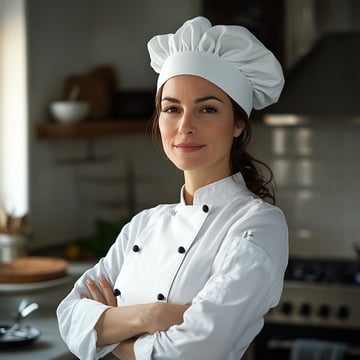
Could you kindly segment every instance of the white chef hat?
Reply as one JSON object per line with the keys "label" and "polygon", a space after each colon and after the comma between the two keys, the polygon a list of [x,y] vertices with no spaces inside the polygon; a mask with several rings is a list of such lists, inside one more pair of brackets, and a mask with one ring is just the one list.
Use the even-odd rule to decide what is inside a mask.
{"label": "white chef hat", "polygon": [[170,78],[177,75],[196,75],[206,79],[220,88],[242,107],[249,117],[252,108],[261,109],[277,101],[279,97],[284,84],[284,79],[281,66],[272,53],[254,36],[245,28],[241,26],[227,26],[223,25],[213,26],[205,17],[197,17],[187,21],[174,34],[156,35],[148,43],[148,48],[151,60],[151,66],[159,75],[157,85],[157,90]]}

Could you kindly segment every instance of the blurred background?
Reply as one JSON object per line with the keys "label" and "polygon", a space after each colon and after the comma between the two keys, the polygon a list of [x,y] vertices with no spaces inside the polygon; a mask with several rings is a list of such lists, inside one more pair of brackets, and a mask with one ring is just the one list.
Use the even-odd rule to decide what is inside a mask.
{"label": "blurred background", "polygon": [[[146,43],[155,34],[173,32],[186,20],[197,15],[205,15],[215,24],[239,24],[247,27],[277,56],[285,71],[286,85],[279,103],[261,112],[253,112],[254,135],[251,150],[254,155],[269,164],[274,173],[277,190],[277,204],[285,213],[289,224],[290,242],[290,262],[283,299],[277,312],[269,315],[266,330],[249,356],[257,359],[288,358],[294,339],[309,333],[311,338],[342,341],[347,334],[348,358],[360,358],[359,337],[355,334],[360,326],[360,192],[358,188],[360,143],[360,69],[360,2],[356,0],[221,0],[146,1],[86,0],[0,0],[0,203],[6,223],[23,224],[12,232],[24,236],[27,255],[63,257],[69,261],[93,261],[104,254],[123,225],[134,213],[157,204],[178,201],[183,175],[171,165],[152,142],[149,124],[153,108],[153,99],[156,76],[150,67]],[[54,104],[61,101],[91,105],[80,117],[58,117],[54,111]],[[1,295],[9,304],[25,294],[20,286],[0,285]],[[8,246],[9,237],[2,236],[0,246]],[[283,331],[287,334],[294,331],[293,337],[284,339]],[[41,302],[43,297],[32,291],[36,299]],[[0,233],[7,236],[10,232],[4,229]]]}

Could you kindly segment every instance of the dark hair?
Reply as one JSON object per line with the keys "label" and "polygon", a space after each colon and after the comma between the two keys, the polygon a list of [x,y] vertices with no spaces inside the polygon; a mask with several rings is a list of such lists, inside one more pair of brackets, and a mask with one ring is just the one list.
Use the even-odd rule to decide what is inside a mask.
{"label": "dark hair", "polygon": [[[250,122],[248,117],[244,110],[234,101],[231,98],[234,116],[234,120],[236,124],[244,123],[245,127],[239,137],[234,138],[230,155],[230,162],[232,174],[234,174],[240,171],[243,176],[248,189],[260,198],[265,199],[274,204],[275,202],[275,194],[272,184],[273,178],[273,174],[269,166],[253,157],[246,151],[251,139],[252,132]],[[155,99],[155,110],[152,121],[152,134],[154,142],[158,144],[161,137],[158,124],[161,108],[161,100],[162,88],[160,88]]]}
{"label": "dark hair", "polygon": [[247,152],[247,148],[250,142],[252,135],[251,125],[248,117],[244,110],[236,102],[231,99],[234,115],[234,120],[236,124],[240,124],[241,122],[245,125],[243,130],[239,137],[234,138],[231,150],[230,158],[232,175],[240,171],[244,178],[247,188],[259,197],[263,199],[266,199],[273,204],[275,204],[275,192],[272,184],[273,182],[273,173],[268,165],[252,156]]}

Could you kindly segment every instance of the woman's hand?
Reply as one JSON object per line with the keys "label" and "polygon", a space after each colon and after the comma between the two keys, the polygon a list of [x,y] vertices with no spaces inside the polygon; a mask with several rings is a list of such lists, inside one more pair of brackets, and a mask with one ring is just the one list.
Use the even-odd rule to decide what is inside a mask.
{"label": "woman's hand", "polygon": [[[96,284],[93,280],[89,279],[86,282],[87,287],[92,299],[99,302],[110,306],[115,307],[117,306],[117,302],[116,298],[113,293],[113,290],[109,283],[103,275],[101,275],[98,279],[98,284]],[[84,298],[88,298],[87,294],[82,294],[81,297]]]}
{"label": "woman's hand", "polygon": [[171,326],[180,324],[184,321],[182,317],[189,306],[185,305],[171,304],[163,302],[157,302],[151,303],[117,307],[117,300],[113,293],[112,287],[104,276],[100,276],[97,283],[89,278],[86,283],[90,296],[85,294],[81,294],[81,298],[89,298],[111,307],[101,315],[95,327],[97,334],[97,346],[120,343],[118,347],[113,351],[115,355],[125,359],[132,359],[134,352],[133,345],[137,337],[143,334],[153,334],[159,331],[167,331]]}
{"label": "woman's hand", "polygon": [[134,345],[136,339],[130,339],[122,341],[112,352],[118,359],[125,360],[135,360]]}
{"label": "woman's hand", "polygon": [[[167,331],[171,326],[183,323],[183,315],[186,310],[188,306],[158,302],[150,304],[147,304],[143,306],[145,321],[148,324],[146,333],[152,334],[158,331]],[[136,338],[132,338],[123,341],[114,349],[112,353],[118,358],[122,360],[135,360],[134,345]]]}
{"label": "woman's hand", "polygon": [[129,307],[117,307],[117,301],[115,296],[114,296],[112,287],[104,276],[100,275],[97,283],[91,279],[87,279],[86,283],[90,296],[86,294],[81,294],[81,298],[89,298],[111,307],[102,314],[95,326],[95,329],[97,333],[97,345],[100,346],[119,342],[120,344],[113,350],[113,354],[119,358],[125,360],[135,359],[133,345],[135,341],[134,336],[138,335],[138,323],[136,319],[138,311],[137,311],[135,306]]}
{"label": "woman's hand", "polygon": [[[142,312],[143,322],[147,333],[152,334],[158,331],[167,331],[171,326],[183,323],[183,315],[189,306],[183,305],[164,303],[166,302],[156,302],[153,303],[138,305],[142,309],[141,314]],[[89,278],[86,282],[87,286],[92,299],[102,303],[113,307],[117,306],[116,298],[113,293],[113,290],[109,283],[102,274],[99,278],[98,284]],[[82,294],[82,298],[88,298],[88,295]]]}
{"label": "woman's hand", "polygon": [[158,331],[167,331],[171,326],[180,324],[184,321],[183,317],[184,313],[188,308],[189,306],[185,305],[171,304],[163,302],[154,302],[156,303],[151,303],[144,306],[143,313],[144,321],[147,326],[146,329],[148,334],[152,334]]}

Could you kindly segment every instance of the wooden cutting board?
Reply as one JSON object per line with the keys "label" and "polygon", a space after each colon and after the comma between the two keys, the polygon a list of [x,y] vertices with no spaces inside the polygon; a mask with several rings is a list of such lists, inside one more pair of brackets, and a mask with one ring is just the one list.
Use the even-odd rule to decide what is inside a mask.
{"label": "wooden cutting board", "polygon": [[67,261],[59,258],[45,257],[23,257],[14,260],[7,264],[0,264],[0,283],[27,283],[45,281],[59,278],[66,275],[68,265]]}

